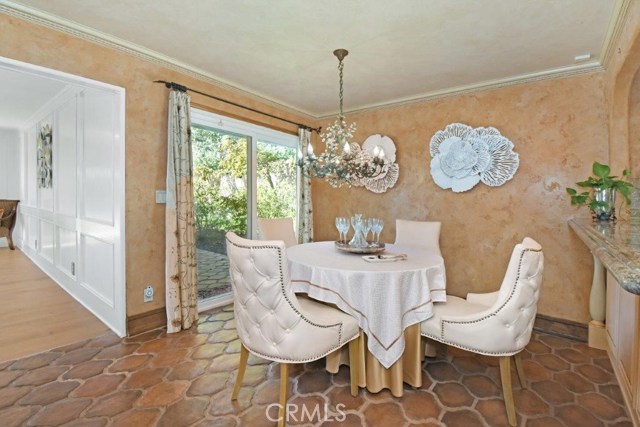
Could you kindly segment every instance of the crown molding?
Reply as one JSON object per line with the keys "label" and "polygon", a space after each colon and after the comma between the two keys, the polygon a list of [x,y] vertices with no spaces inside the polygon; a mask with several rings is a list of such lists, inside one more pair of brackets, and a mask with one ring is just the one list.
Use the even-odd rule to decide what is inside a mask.
{"label": "crown molding", "polygon": [[[387,102],[376,104],[370,104],[357,107],[345,111],[345,113],[354,114],[358,114],[370,111],[401,106],[468,94],[535,82],[574,76],[584,74],[604,71],[604,67],[597,61],[596,61],[532,73],[524,74],[516,76],[488,81],[475,84],[460,86],[443,90],[425,93],[412,97],[402,98]],[[324,120],[336,117],[334,113],[326,113],[316,119],[320,120]]]}
{"label": "crown molding", "polygon": [[59,31],[90,42],[111,48],[134,56],[157,65],[177,71],[203,81],[266,104],[306,118],[310,120],[316,120],[315,116],[311,113],[252,90],[224,80],[208,72],[158,52],[77,23],[42,11],[37,9],[18,4],[10,0],[0,0],[0,12],[14,17]]}
{"label": "crown molding", "polygon": [[[10,0],[0,0],[0,12],[68,34],[78,38],[121,51],[157,65],[180,72],[205,82],[294,114],[302,116],[309,120],[325,120],[336,116],[337,112],[312,113],[241,86],[230,83],[208,72],[147,48],[39,10],[18,4]],[[628,15],[629,8],[633,0],[616,0],[612,17],[605,39],[599,61],[595,61],[499,79],[445,89],[380,103],[367,104],[348,109],[345,113],[354,114],[445,98],[516,85],[603,71],[612,57]]]}
{"label": "crown molding", "polygon": [[600,56],[601,64],[603,64],[605,69],[608,68],[615,52],[621,35],[629,15],[629,10],[633,0],[616,0],[611,20],[609,26],[602,48]]}

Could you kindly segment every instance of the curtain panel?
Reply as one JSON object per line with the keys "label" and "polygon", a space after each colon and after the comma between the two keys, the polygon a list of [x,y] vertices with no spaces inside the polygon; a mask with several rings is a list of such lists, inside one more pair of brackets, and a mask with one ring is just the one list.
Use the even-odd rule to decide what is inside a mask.
{"label": "curtain panel", "polygon": [[184,92],[172,90],[169,98],[166,197],[166,267],[165,271],[167,326],[167,333],[173,333],[188,328],[198,320],[197,305],[197,271],[195,237],[195,225],[192,178],[192,150],[190,138],[191,131],[190,112],[190,97]]}
{"label": "curtain panel", "polygon": [[[313,207],[311,189],[311,180],[305,169],[306,166],[303,162],[298,185],[300,189],[300,203],[298,211],[298,239],[299,243],[307,243],[313,241]],[[311,137],[311,131],[305,128],[299,128],[299,150],[302,159],[306,158]]]}

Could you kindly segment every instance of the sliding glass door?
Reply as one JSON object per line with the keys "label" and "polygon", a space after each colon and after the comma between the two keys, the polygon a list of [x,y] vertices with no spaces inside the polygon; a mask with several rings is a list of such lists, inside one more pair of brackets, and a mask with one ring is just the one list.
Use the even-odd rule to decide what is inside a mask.
{"label": "sliding glass door", "polygon": [[196,222],[196,239],[198,270],[198,300],[223,296],[229,292],[228,267],[226,252],[225,233],[230,230],[243,237],[248,237],[247,215],[248,197],[247,185],[248,181],[247,153],[250,139],[247,135],[238,135],[215,129],[194,125],[192,129],[194,206]]}
{"label": "sliding glass door", "polygon": [[198,295],[204,309],[230,299],[230,287],[226,249],[225,235],[229,230],[245,238],[257,238],[257,218],[297,217],[298,198],[297,179],[297,137],[258,126],[192,108],[192,139],[194,170],[194,204],[196,219],[196,238],[198,265]]}

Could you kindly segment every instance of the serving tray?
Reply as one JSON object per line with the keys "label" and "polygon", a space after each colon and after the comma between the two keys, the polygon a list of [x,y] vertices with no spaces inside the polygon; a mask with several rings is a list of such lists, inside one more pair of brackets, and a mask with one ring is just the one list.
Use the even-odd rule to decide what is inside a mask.
{"label": "serving tray", "polygon": [[348,244],[343,242],[335,241],[335,247],[340,250],[345,252],[359,254],[373,254],[383,252],[385,249],[385,243],[370,243],[365,247],[360,247],[352,246]]}

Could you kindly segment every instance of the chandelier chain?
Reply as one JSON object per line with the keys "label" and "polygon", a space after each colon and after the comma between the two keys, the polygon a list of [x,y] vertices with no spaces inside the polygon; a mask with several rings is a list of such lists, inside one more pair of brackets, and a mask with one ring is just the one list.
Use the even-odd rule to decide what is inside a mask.
{"label": "chandelier chain", "polygon": [[339,73],[339,116],[341,120],[344,119],[343,108],[343,71],[344,65],[342,60],[340,60],[339,63],[338,67]]}

